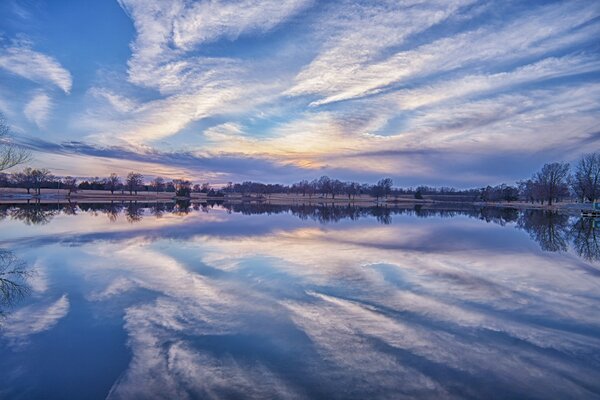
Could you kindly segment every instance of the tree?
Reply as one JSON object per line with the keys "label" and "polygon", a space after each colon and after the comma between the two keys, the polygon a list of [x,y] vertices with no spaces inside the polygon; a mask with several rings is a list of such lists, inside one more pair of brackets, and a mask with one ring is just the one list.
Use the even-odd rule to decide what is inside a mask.
{"label": "tree", "polygon": [[176,191],[176,196],[183,197],[189,197],[191,193],[191,182],[188,180],[180,179],[172,180],[175,185]]}
{"label": "tree", "polygon": [[109,177],[105,179],[105,189],[111,190],[111,194],[114,194],[114,191],[118,189],[121,185],[121,183],[120,179],[118,175],[114,173],[112,173]]}
{"label": "tree", "polygon": [[71,176],[67,176],[63,178],[62,183],[64,188],[69,190],[68,191],[68,196],[70,196],[72,192],[77,191],[77,178]]}
{"label": "tree", "polygon": [[28,161],[31,157],[30,152],[16,145],[10,141],[11,131],[4,115],[0,112],[0,171],[3,171]]}
{"label": "tree", "polygon": [[151,183],[151,185],[154,189],[157,194],[161,191],[164,191],[165,186],[165,182],[163,178],[161,177],[156,177]]}
{"label": "tree", "polygon": [[143,181],[143,177],[140,173],[130,172],[127,176],[126,181],[126,185],[130,193],[130,196],[134,191],[137,196],[138,188],[142,185]]}
{"label": "tree", "polygon": [[372,190],[372,194],[376,197],[377,201],[378,201],[380,197],[387,197],[391,191],[393,183],[392,179],[390,178],[383,178],[378,181],[376,185],[373,186]]}
{"label": "tree", "polygon": [[33,186],[33,169],[29,167],[20,172],[13,174],[14,183],[17,187],[21,187],[26,189],[28,194],[30,194],[30,191]]}
{"label": "tree", "polygon": [[360,185],[358,183],[354,182],[346,182],[344,185],[344,191],[348,197],[349,200],[355,198],[358,193],[360,189]]}
{"label": "tree", "polygon": [[39,195],[40,193],[41,186],[45,183],[49,181],[53,178],[49,170],[45,169],[35,169],[28,167],[21,172],[14,174],[14,177],[16,185],[27,189],[27,193],[30,194],[30,191],[33,187],[34,193]]}
{"label": "tree", "polygon": [[331,191],[331,179],[327,176],[322,176],[318,181],[318,191],[323,194],[327,197],[328,193],[332,192]]}
{"label": "tree", "polygon": [[51,173],[48,169],[34,169],[32,172],[32,176],[34,188],[39,196],[41,191],[41,186],[45,183],[50,181],[53,179],[53,175]]}
{"label": "tree", "polygon": [[333,180],[331,180],[330,183],[332,198],[335,199],[336,194],[340,194],[344,192],[344,183],[337,179]]}
{"label": "tree", "polygon": [[522,180],[518,182],[517,181],[519,194],[521,198],[527,202],[531,202],[533,204],[536,199],[536,195],[535,182],[531,179],[526,180]]}
{"label": "tree", "polygon": [[586,199],[591,202],[593,202],[600,198],[600,153],[591,153],[583,156],[579,161],[576,167],[576,170],[571,183],[572,188],[578,198],[582,201]]}
{"label": "tree", "polygon": [[547,200],[549,205],[552,205],[552,201],[558,200],[566,195],[568,191],[567,180],[569,173],[569,163],[550,163],[543,166],[542,170],[535,174],[533,180],[539,187],[543,199]]}
{"label": "tree", "polygon": [[393,182],[391,178],[384,178],[380,180],[379,180],[377,184],[379,186],[382,188],[382,192],[384,197],[387,197],[391,192],[393,184]]}

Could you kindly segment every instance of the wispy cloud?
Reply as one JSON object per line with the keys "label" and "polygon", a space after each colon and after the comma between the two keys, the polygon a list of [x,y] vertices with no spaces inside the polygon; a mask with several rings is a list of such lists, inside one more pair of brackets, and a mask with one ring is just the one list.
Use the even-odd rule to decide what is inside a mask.
{"label": "wispy cloud", "polygon": [[62,295],[59,299],[49,304],[36,304],[22,308],[9,315],[8,319],[3,326],[2,335],[16,342],[23,342],[30,336],[50,329],[57,324],[59,320],[66,316],[69,310],[69,301],[67,295]]}
{"label": "wispy cloud", "polygon": [[[378,36],[362,29],[349,33],[353,39],[348,43],[346,35],[340,43],[335,43],[331,49],[321,54],[297,76],[297,84],[290,90],[290,94],[317,94],[325,97],[312,103],[316,105],[354,98],[377,92],[389,85],[416,78],[489,62],[504,63],[539,55],[560,49],[579,42],[587,42],[600,32],[600,25],[596,23],[585,24],[594,20],[599,11],[596,5],[586,2],[572,2],[565,4],[553,5],[523,16],[499,28],[493,25],[442,38],[415,48],[385,56],[383,50],[397,43],[379,39],[390,33],[384,25],[377,25]],[[447,14],[428,9],[421,12],[420,19],[428,18],[432,23],[437,21],[430,17]],[[387,18],[396,18],[393,23],[400,25],[407,13],[401,12],[387,12]],[[426,29],[428,25],[413,17],[416,29]],[[450,10],[456,10],[458,5],[454,3]],[[370,22],[378,22],[374,17]]]}
{"label": "wispy cloud", "polygon": [[[600,6],[585,0],[502,4],[473,0],[433,1],[360,1],[338,0],[324,3],[311,0],[203,2],[119,0],[134,29],[133,37],[122,38],[132,51],[124,65],[99,67],[88,88],[81,91],[81,101],[63,108],[60,98],[54,96],[44,104],[53,106],[53,118],[45,121],[42,97],[5,101],[3,110],[26,110],[26,116],[41,126],[63,120],[64,133],[55,133],[57,143],[81,142],[85,145],[69,148],[73,152],[117,147],[144,159],[177,152],[180,159],[199,161],[183,171],[235,180],[238,168],[246,179],[249,172],[263,180],[305,178],[324,173],[372,179],[386,174],[401,182],[438,183],[448,170],[457,174],[447,179],[467,185],[513,180],[530,174],[539,162],[555,159],[571,161],[597,140],[596,121],[600,113],[595,79],[600,72],[597,38],[600,33]],[[30,79],[51,83],[69,92],[72,77],[51,56],[33,52],[31,45],[14,39],[0,57],[0,66]],[[510,173],[486,168],[485,157],[497,159],[501,150],[507,164],[523,167]],[[105,152],[97,168],[104,170],[111,152]],[[49,154],[44,160],[58,163],[58,154]],[[200,170],[209,162],[211,171]]]}
{"label": "wispy cloud", "polygon": [[52,57],[45,54],[34,51],[26,44],[15,46],[5,47],[0,50],[0,67],[24,78],[38,82],[47,82],[55,85],[61,89],[66,93],[70,92],[72,85],[72,78],[70,72],[63,67],[57,60]]}
{"label": "wispy cloud", "polygon": [[52,102],[50,97],[46,93],[42,92],[37,92],[27,104],[24,109],[24,113],[28,120],[35,123],[39,128],[43,128],[49,116],[49,114],[52,108]]}

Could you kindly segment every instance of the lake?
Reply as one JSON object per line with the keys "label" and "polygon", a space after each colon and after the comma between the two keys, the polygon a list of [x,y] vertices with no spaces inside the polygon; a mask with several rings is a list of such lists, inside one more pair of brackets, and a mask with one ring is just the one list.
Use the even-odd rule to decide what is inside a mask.
{"label": "lake", "polygon": [[541,211],[456,206],[373,208],[309,206],[114,203],[69,205],[0,205],[0,274],[2,294],[0,305],[0,398],[35,399],[118,399],[165,398],[284,399],[521,398],[600,398],[600,221]]}

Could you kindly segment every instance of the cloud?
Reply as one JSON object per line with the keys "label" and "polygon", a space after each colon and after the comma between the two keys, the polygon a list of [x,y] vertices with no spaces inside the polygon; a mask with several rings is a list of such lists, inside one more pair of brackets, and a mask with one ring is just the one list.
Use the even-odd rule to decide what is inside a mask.
{"label": "cloud", "polygon": [[[92,254],[110,254],[110,264],[102,257],[92,258],[83,272],[90,282],[95,301],[126,304],[124,326],[132,356],[126,371],[114,385],[108,397],[117,398],[157,394],[163,397],[223,397],[227,393],[246,393],[246,397],[331,397],[332,392],[343,397],[373,397],[374,386],[380,394],[434,397],[457,395],[476,382],[492,378],[497,385],[489,390],[510,396],[526,392],[542,398],[552,393],[585,395],[597,387],[593,371],[581,362],[600,344],[593,333],[600,325],[594,311],[598,299],[588,296],[596,283],[592,275],[579,269],[576,257],[549,258],[523,245],[519,232],[511,225],[503,227],[472,219],[456,219],[451,229],[437,217],[425,220],[398,219],[398,224],[382,226],[367,220],[354,224],[289,226],[289,217],[263,220],[214,210],[225,217],[209,224],[253,225],[250,233],[212,234],[194,220],[186,222],[193,230],[178,238],[195,256],[171,251],[158,244],[166,235],[144,236],[85,242],[83,250]],[[132,295],[125,303],[120,298],[139,287],[153,297]],[[498,250],[499,236],[517,244]],[[318,385],[298,380],[297,376],[314,376]],[[264,224],[272,229],[258,235],[255,229]],[[524,262],[514,265],[516,255]],[[321,388],[316,393],[307,386]],[[187,230],[181,224],[173,229]]]}
{"label": "cloud", "polygon": [[268,31],[311,4],[314,0],[268,0],[264,1],[250,0],[240,0],[232,2],[199,2],[184,8],[173,22],[172,41],[178,48],[188,49],[200,44],[223,38],[233,40],[245,33]]}
{"label": "cloud", "polygon": [[[571,2],[566,4],[552,5],[525,15],[499,28],[494,25],[441,38],[415,48],[385,56],[381,51],[395,43],[382,39],[377,46],[372,43],[385,35],[394,38],[389,33],[390,27],[377,24],[378,34],[373,35],[368,31],[348,32],[352,40],[350,45],[346,37],[338,43],[332,44],[332,48],[322,53],[296,77],[297,84],[287,93],[292,95],[307,94],[316,94],[324,97],[311,104],[318,105],[355,98],[378,92],[386,86],[420,77],[424,77],[453,70],[491,62],[502,63],[536,56],[582,42],[587,42],[600,32],[600,25],[593,22],[598,15],[598,7],[586,2]],[[430,19],[432,15],[447,16],[458,8],[457,2],[444,13],[435,13],[431,10],[423,10],[421,18],[429,18],[432,23],[440,21]],[[401,19],[407,17],[405,12],[388,13],[389,18],[397,18],[392,22],[403,27]],[[420,19],[415,18],[415,29],[426,29],[429,25],[420,25]],[[377,22],[376,17],[368,22]],[[384,60],[375,61],[378,56]]]}
{"label": "cloud", "polygon": [[93,87],[88,91],[91,95],[97,98],[103,99],[114,108],[113,109],[121,113],[129,112],[140,106],[134,99],[131,99],[104,88]]}
{"label": "cloud", "polygon": [[12,340],[19,341],[23,341],[29,336],[48,330],[55,326],[59,320],[66,316],[69,310],[69,301],[66,293],[53,303],[47,304],[35,304],[21,308],[9,315],[2,328],[2,335]]}
{"label": "cloud", "polygon": [[128,63],[129,81],[136,85],[157,89],[164,97],[144,103],[134,105],[99,88],[94,92],[109,100],[118,111],[128,111],[124,119],[115,118],[111,121],[106,115],[91,115],[87,117],[88,125],[98,131],[90,136],[93,140],[109,142],[117,138],[133,144],[147,143],[177,134],[193,121],[224,114],[234,114],[242,110],[246,111],[261,103],[272,89],[273,83],[262,84],[249,80],[245,65],[236,60],[226,57],[200,57],[193,53],[197,45],[221,38],[234,39],[246,32],[263,32],[271,29],[308,5],[309,1],[291,0],[276,2],[241,1],[222,4],[218,2],[190,4],[181,1],[168,3],[129,1],[119,2],[133,20],[137,33],[136,39],[132,46],[132,56]]}
{"label": "cloud", "polygon": [[[248,0],[199,2],[122,0],[118,3],[132,21],[136,33],[130,43],[131,55],[125,66],[100,68],[91,87],[85,91],[81,108],[62,108],[58,98],[52,98],[56,113],[65,112],[65,133],[53,134],[60,148],[70,141],[83,141],[86,145],[70,146],[68,153],[90,159],[90,153],[102,150],[103,172],[113,154],[126,154],[141,162],[154,158],[160,170],[175,174],[186,173],[220,179],[294,180],[325,174],[372,181],[391,175],[399,184],[429,184],[445,182],[462,186],[508,181],[530,175],[531,170],[516,170],[513,165],[535,169],[539,160],[573,161],[584,149],[597,143],[595,121],[600,112],[593,80],[600,70],[596,38],[600,32],[600,10],[594,2],[579,1],[527,4],[478,2],[474,0],[434,1],[337,1],[322,3],[306,0],[264,1]],[[43,126],[45,113],[33,111],[41,99],[36,103],[29,99],[28,118]],[[74,165],[56,152],[38,157],[41,162]],[[482,160],[489,157],[508,167],[492,169]],[[2,109],[22,109],[7,103]],[[30,50],[27,44],[10,48]],[[162,162],[172,162],[178,166],[170,168]]]}
{"label": "cloud", "polygon": [[32,98],[26,106],[24,110],[24,113],[28,120],[35,123],[39,128],[43,128],[49,116],[49,114],[52,108],[52,100],[46,93],[42,92],[37,92]]}
{"label": "cloud", "polygon": [[40,139],[28,138],[20,142],[32,150],[44,155],[45,161],[44,166],[57,171],[74,168],[82,175],[95,176],[114,172],[125,174],[131,170],[142,171],[149,176],[160,175],[175,178],[185,176],[214,183],[225,183],[234,178],[239,178],[261,180],[267,175],[286,180],[295,179],[303,174],[303,170],[297,166],[271,157],[252,156],[238,153],[230,154],[226,153],[216,154],[188,151],[166,152],[147,147],[133,149],[128,146],[103,146],[81,142],[68,142],[57,144]]}
{"label": "cloud", "polygon": [[63,67],[52,57],[35,51],[26,45],[20,45],[22,46],[8,47],[3,48],[0,53],[0,67],[20,76],[27,79],[38,82],[47,82],[56,85],[66,93],[70,92],[72,85],[72,78],[70,72]]}

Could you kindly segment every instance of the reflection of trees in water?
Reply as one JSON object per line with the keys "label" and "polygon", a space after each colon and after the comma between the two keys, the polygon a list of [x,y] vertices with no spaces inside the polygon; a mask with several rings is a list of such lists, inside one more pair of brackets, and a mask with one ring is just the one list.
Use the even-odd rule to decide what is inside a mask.
{"label": "reflection of trees in water", "polygon": [[4,309],[15,304],[15,302],[27,295],[30,291],[30,288],[26,280],[30,277],[32,272],[26,268],[26,264],[11,252],[6,250],[0,249],[0,316],[4,316]]}
{"label": "reflection of trees in water", "polygon": [[111,202],[104,210],[104,212],[108,218],[111,222],[115,222],[117,219],[123,208],[122,204],[118,203],[113,203]]}
{"label": "reflection of trees in water", "polygon": [[177,200],[175,203],[174,212],[175,214],[180,215],[185,215],[190,213],[192,209],[190,200]]}
{"label": "reflection of trees in water", "polygon": [[9,216],[9,211],[8,207],[0,207],[0,221],[1,221],[5,219]]}
{"label": "reflection of trees in water", "polygon": [[573,225],[570,231],[570,234],[574,248],[578,255],[589,261],[600,261],[600,221],[589,218],[584,218],[582,217]]}
{"label": "reflection of trees in water", "polygon": [[55,205],[35,203],[32,203],[9,208],[8,213],[12,219],[21,221],[28,225],[35,225],[46,224],[50,222],[54,216],[58,214],[59,212]]}
{"label": "reflection of trees in water", "polygon": [[67,215],[77,215],[79,210],[78,205],[74,203],[67,203],[62,206],[61,209],[62,212]]}
{"label": "reflection of trees in water", "polygon": [[77,214],[79,210],[96,215],[100,213],[106,214],[111,221],[116,221],[119,215],[124,214],[128,222],[135,223],[142,220],[146,209],[157,218],[169,213],[184,215],[194,211],[208,212],[216,206],[223,207],[229,213],[240,213],[246,215],[263,214],[267,215],[289,213],[303,220],[312,220],[322,223],[333,223],[348,219],[354,221],[362,218],[373,217],[383,224],[390,224],[394,215],[411,215],[421,218],[435,217],[449,218],[459,216],[465,216],[504,226],[508,223],[516,223],[518,227],[524,230],[546,251],[566,251],[570,242],[578,254],[588,260],[600,261],[600,231],[597,224],[595,229],[592,219],[582,218],[575,222],[567,215],[544,210],[530,210],[520,211],[516,209],[489,207],[481,207],[465,204],[437,204],[396,206],[390,207],[381,206],[363,207],[350,205],[312,204],[300,204],[278,205],[263,203],[224,203],[220,201],[211,201],[200,203],[191,203],[187,201],[149,203],[132,201],[126,202],[67,204],[42,204],[36,203],[0,206],[0,219],[8,217],[22,221],[27,224],[46,224],[60,212],[67,214]]}
{"label": "reflection of trees in water", "polygon": [[157,203],[151,207],[151,214],[157,218],[161,218],[165,213],[166,212],[166,208],[164,203]]}
{"label": "reflection of trees in water", "polygon": [[561,251],[566,251],[569,237],[569,216],[552,211],[536,210],[524,210],[517,222],[518,226],[528,232],[531,238],[538,242],[543,250],[552,252]]}
{"label": "reflection of trees in water", "polygon": [[238,203],[234,204],[222,204],[228,211],[250,215],[255,214],[268,214],[290,213],[304,220],[311,219],[322,223],[337,222],[345,219],[356,220],[366,217],[374,217],[383,224],[391,224],[393,215],[413,215],[421,218],[434,217],[455,217],[461,215],[477,218],[490,222],[498,223],[503,225],[517,220],[519,214],[517,210],[511,209],[502,209],[490,207],[478,207],[467,205],[428,205],[424,207],[423,205],[386,207],[382,206],[362,207],[350,205],[305,204],[283,205],[277,205],[262,203]]}
{"label": "reflection of trees in water", "polygon": [[125,214],[126,218],[129,223],[133,223],[141,221],[143,218],[144,211],[142,206],[136,202],[134,202],[130,201],[127,205],[125,209]]}
{"label": "reflection of trees in water", "polygon": [[357,207],[349,205],[344,206],[340,205],[335,206],[322,204],[323,205],[305,204],[283,205],[277,205],[262,203],[237,203],[233,204],[223,204],[224,208],[231,212],[247,215],[265,214],[269,215],[285,213],[290,213],[303,220],[311,219],[321,223],[338,222],[345,219],[356,220],[362,217],[369,216],[375,216],[388,223],[391,221],[391,212],[389,208],[381,207]]}

